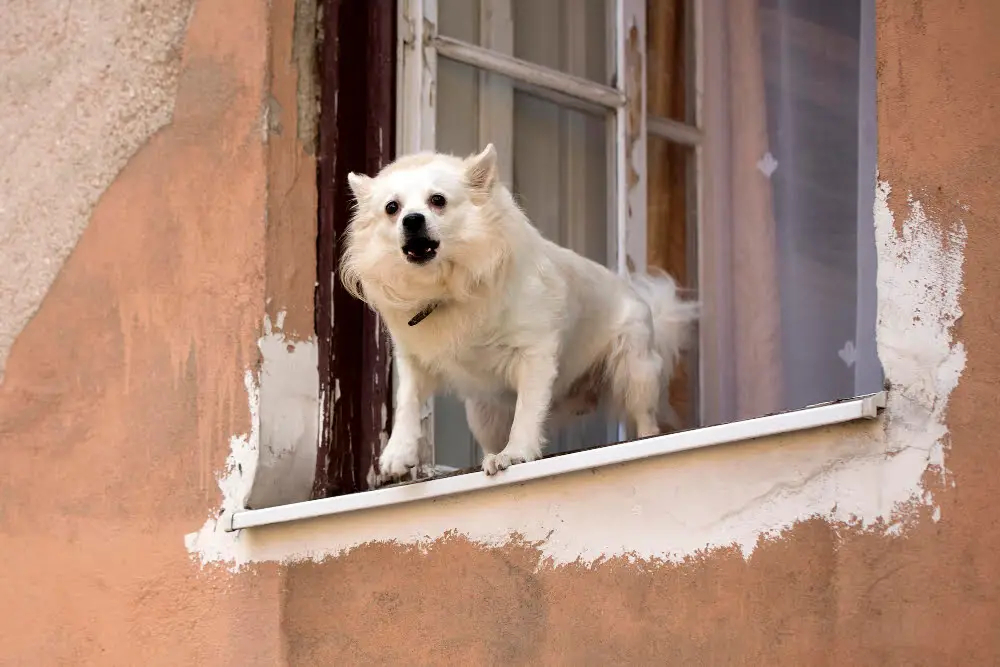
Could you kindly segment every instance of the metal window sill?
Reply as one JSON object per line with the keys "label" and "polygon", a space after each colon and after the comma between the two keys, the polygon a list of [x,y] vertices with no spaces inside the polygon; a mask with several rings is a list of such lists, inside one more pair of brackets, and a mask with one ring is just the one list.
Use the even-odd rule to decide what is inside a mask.
{"label": "metal window sill", "polygon": [[885,391],[874,394],[762,417],[605,446],[516,465],[497,475],[489,477],[481,473],[470,473],[434,479],[353,494],[266,508],[228,512],[220,518],[226,532],[254,527],[308,519],[449,496],[512,485],[563,474],[588,470],[669,454],[865,419],[874,419],[886,403]]}

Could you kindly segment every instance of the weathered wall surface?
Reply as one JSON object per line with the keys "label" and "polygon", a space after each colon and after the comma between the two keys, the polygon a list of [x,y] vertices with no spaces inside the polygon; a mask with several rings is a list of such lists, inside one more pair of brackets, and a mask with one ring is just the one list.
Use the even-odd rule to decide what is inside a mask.
{"label": "weathered wall surface", "polygon": [[[218,503],[217,474],[229,454],[231,435],[252,432],[244,373],[257,367],[265,299],[305,336],[311,313],[311,254],[288,241],[290,220],[314,226],[313,168],[295,122],[296,59],[291,54],[294,1],[184,0],[153,2],[5,2],[0,37],[0,253],[1,358],[15,335],[0,393],[0,665],[280,665],[284,649],[278,628],[280,574],[276,565],[253,568],[240,577],[202,569],[189,558],[181,538]],[[269,264],[297,266],[295,277],[268,269]],[[306,283],[305,299],[293,300],[294,282]],[[278,50],[280,67],[270,68],[271,48]]]}
{"label": "weathered wall surface", "polygon": [[4,192],[0,206],[0,253],[0,378],[13,340],[37,309],[89,219],[96,202],[135,151],[170,120],[176,92],[184,33],[193,3],[189,0],[169,0],[152,4],[134,0],[118,1],[112,10],[102,3],[61,0],[44,4],[18,0],[4,5],[4,29],[0,35],[0,181]]}

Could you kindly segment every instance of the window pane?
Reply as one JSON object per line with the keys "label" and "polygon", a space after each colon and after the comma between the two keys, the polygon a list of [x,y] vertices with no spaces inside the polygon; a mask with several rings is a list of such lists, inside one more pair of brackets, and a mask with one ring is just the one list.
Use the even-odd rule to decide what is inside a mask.
{"label": "window pane", "polygon": [[[647,265],[666,271],[675,278],[688,298],[696,298],[695,287],[697,283],[697,220],[695,207],[696,201],[693,149],[650,135],[647,141],[648,185],[647,206]],[[698,426],[697,352],[693,351],[682,359],[675,370],[669,390],[670,401],[684,429]]]}
{"label": "window pane", "polygon": [[708,423],[755,416],[881,390],[881,372],[874,350],[874,240],[873,236],[874,148],[874,85],[873,14],[861,10],[871,0],[735,0],[728,2],[706,2],[706,44],[725,44],[706,56],[706,166],[705,217],[702,232],[702,295],[708,311],[702,323],[705,393],[712,400],[702,407]]}
{"label": "window pane", "polygon": [[647,0],[647,82],[649,114],[683,122],[693,122],[693,114],[689,113],[688,76],[688,65],[687,12],[688,0]]}
{"label": "window pane", "polygon": [[609,36],[611,24],[609,20],[612,3],[608,0],[439,0],[438,21],[440,34],[506,53],[521,59],[605,84],[609,82],[612,40]]}
{"label": "window pane", "polygon": [[[446,60],[438,60],[437,149],[463,156],[477,152],[490,141],[497,145],[502,174],[518,202],[538,229],[548,238],[608,266],[615,250],[611,244],[609,181],[614,157],[607,151],[611,117],[589,115],[516,90],[509,79]],[[440,397],[435,400],[435,426],[436,462],[461,468],[477,464],[482,457],[467,428],[463,407],[456,399]],[[577,420],[558,433],[552,433],[547,452],[570,451],[615,440],[618,426],[599,415]]]}

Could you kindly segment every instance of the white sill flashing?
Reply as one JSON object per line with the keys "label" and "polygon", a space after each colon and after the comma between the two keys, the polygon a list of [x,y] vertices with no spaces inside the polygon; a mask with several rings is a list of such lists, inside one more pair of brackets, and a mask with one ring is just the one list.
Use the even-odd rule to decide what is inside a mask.
{"label": "white sill flashing", "polygon": [[494,476],[471,473],[346,495],[266,508],[227,512],[220,518],[225,531],[230,532],[241,529],[308,519],[455,495],[527,482],[533,480],[608,466],[658,456],[865,419],[874,419],[886,403],[885,391],[873,394],[773,415],[615,444],[516,465]]}

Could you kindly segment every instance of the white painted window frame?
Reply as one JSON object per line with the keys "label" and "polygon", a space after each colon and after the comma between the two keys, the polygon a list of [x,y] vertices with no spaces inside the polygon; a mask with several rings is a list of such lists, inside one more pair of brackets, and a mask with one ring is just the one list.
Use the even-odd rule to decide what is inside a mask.
{"label": "white painted window frame", "polygon": [[[519,88],[568,107],[604,110],[614,120],[609,140],[614,158],[610,167],[611,238],[609,264],[621,272],[646,270],[647,181],[646,132],[696,149],[696,191],[701,192],[700,143],[700,113],[692,126],[664,118],[647,119],[646,98],[646,0],[614,0],[610,5],[614,47],[609,54],[614,86],[606,85],[513,57],[513,20],[510,0],[480,0],[480,46],[437,33],[438,0],[400,0],[399,11],[397,107],[397,155],[436,149],[437,59],[446,58],[480,70],[480,136],[490,136],[498,147],[501,178],[512,183],[513,125],[513,90]],[[433,409],[428,407],[424,424],[425,436],[433,433]],[[695,7],[696,24],[701,0],[689,0]],[[582,17],[581,12],[571,13],[566,18]],[[627,435],[621,426],[619,432],[622,439]],[[692,55],[697,63],[697,45]],[[581,181],[569,177],[569,183]]]}

